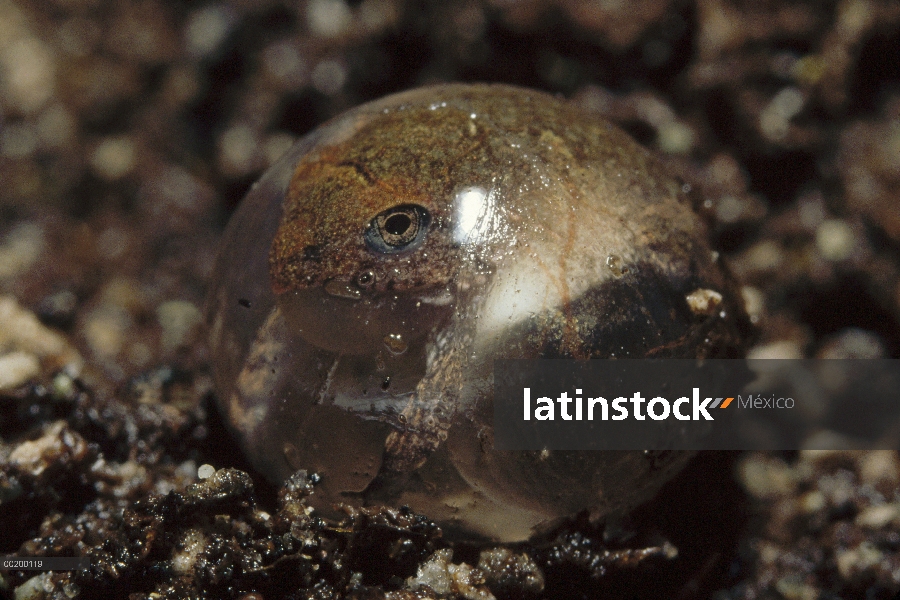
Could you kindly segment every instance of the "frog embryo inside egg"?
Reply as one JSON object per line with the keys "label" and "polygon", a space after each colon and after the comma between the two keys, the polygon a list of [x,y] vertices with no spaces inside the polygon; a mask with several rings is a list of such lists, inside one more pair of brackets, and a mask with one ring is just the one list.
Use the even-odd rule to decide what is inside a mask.
{"label": "frog embryo inside egg", "polygon": [[[600,117],[542,93],[505,86],[443,85],[398,94],[353,109],[307,135],[254,186],[233,217],[224,238],[208,305],[217,392],[221,408],[254,466],[278,483],[302,467],[322,475],[311,502],[328,515],[336,503],[405,505],[436,520],[450,536],[519,542],[560,519],[589,508],[597,514],[623,513],[645,500],[686,462],[686,453],[649,458],[643,452],[500,452],[493,449],[492,361],[499,358],[701,357],[734,355],[741,346],[742,311],[734,285],[712,257],[705,229],[679,185],[646,150]],[[720,293],[722,312],[693,311],[686,297],[698,289]]]}

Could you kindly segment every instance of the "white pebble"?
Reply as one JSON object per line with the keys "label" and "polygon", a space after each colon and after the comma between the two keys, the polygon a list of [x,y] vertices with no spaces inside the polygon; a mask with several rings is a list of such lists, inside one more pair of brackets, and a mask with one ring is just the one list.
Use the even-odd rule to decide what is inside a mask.
{"label": "white pebble", "polygon": [[213,5],[201,8],[190,15],[185,29],[185,43],[188,53],[192,56],[200,58],[209,56],[215,53],[232,29],[235,19],[226,6]]}
{"label": "white pebble", "polygon": [[896,504],[881,504],[883,505],[870,506],[866,508],[858,514],[855,520],[856,524],[862,527],[875,530],[880,529],[884,527],[893,521],[900,519],[900,507]]}
{"label": "white pebble", "polygon": [[850,257],[856,244],[854,232],[845,221],[837,219],[831,219],[823,222],[818,228],[816,234],[816,244],[817,248],[824,258],[833,261],[840,261]]}
{"label": "white pebble", "polygon": [[127,332],[133,323],[129,314],[122,307],[106,304],[91,311],[86,318],[83,328],[83,333],[90,348],[96,355],[107,358],[112,358],[120,352],[124,344]]}
{"label": "white pebble", "polygon": [[755,346],[749,350],[747,358],[752,359],[795,359],[802,358],[803,354],[799,344],[796,341],[784,340],[771,342],[767,344]]}
{"label": "white pebble", "polygon": [[0,246],[0,279],[15,277],[27,271],[38,261],[45,249],[46,245],[44,231],[39,225],[31,222],[24,222],[16,226],[8,232]]}
{"label": "white pebble", "polygon": [[49,572],[37,575],[29,579],[22,584],[15,588],[13,596],[15,600],[39,600],[47,597],[48,588],[52,591],[54,587],[52,580],[53,573]]}
{"label": "white pebble", "polygon": [[309,0],[306,13],[309,29],[313,34],[324,37],[335,37],[344,32],[351,22],[352,14],[347,4],[342,0]]}
{"label": "white pebble", "polygon": [[35,355],[52,366],[67,366],[72,368],[74,374],[79,371],[83,361],[76,350],[70,346],[64,337],[43,325],[33,313],[21,307],[13,297],[0,295],[0,348],[9,351],[19,351]]}
{"label": "white pebble", "polygon": [[132,141],[125,137],[111,137],[103,140],[92,153],[90,160],[93,170],[99,177],[111,181],[118,180],[130,173],[135,164],[136,150]]}
{"label": "white pebble", "polygon": [[176,300],[163,303],[156,310],[157,317],[162,329],[162,344],[165,350],[173,350],[189,342],[191,333],[201,322],[201,314],[198,308],[190,302]]}
{"label": "white pebble", "polygon": [[686,296],[686,300],[690,308],[695,314],[706,315],[713,314],[721,303],[723,298],[722,294],[714,290],[699,288]]}
{"label": "white pebble", "polygon": [[9,390],[20,386],[37,376],[40,372],[40,364],[37,358],[33,354],[17,351],[0,356],[0,390]]}
{"label": "white pebble", "polygon": [[304,78],[307,68],[306,63],[296,45],[288,41],[281,41],[268,46],[263,53],[263,63],[267,72],[283,83],[291,87],[300,87],[304,82]]}
{"label": "white pebble", "polygon": [[802,92],[794,87],[786,87],[776,94],[760,114],[760,127],[764,135],[770,140],[779,141],[785,138],[788,132],[790,120],[798,114],[803,109],[805,98]]}
{"label": "white pebble", "polygon": [[750,286],[742,286],[741,293],[744,303],[745,309],[752,322],[756,323],[761,317],[765,309],[765,297],[762,291],[757,288]]}
{"label": "white pebble", "polygon": [[665,123],[658,128],[657,143],[662,151],[669,154],[688,154],[694,145],[695,137],[693,129],[689,126],[683,123],[673,120]]}
{"label": "white pebble", "polygon": [[231,127],[221,134],[218,141],[218,161],[220,169],[228,174],[243,175],[252,171],[258,155],[259,139],[257,134],[250,126],[243,124],[239,124]]}
{"label": "white pebble", "polygon": [[9,103],[26,113],[35,113],[53,96],[55,89],[55,63],[53,55],[47,45],[35,37],[22,36],[0,49],[0,80],[5,83],[5,95]]}

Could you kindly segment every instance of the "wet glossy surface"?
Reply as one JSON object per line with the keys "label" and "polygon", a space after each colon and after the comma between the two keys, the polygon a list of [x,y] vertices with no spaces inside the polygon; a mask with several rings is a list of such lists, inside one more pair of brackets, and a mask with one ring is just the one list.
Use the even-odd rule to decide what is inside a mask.
{"label": "wet glossy surface", "polygon": [[739,351],[741,315],[732,283],[724,276],[708,246],[706,232],[677,181],[666,174],[648,152],[605,121],[544,94],[509,87],[451,85],[415,90],[356,108],[305,137],[251,190],[226,232],[210,300],[211,341],[220,404],[254,465],[276,482],[302,467],[323,475],[313,500],[326,513],[338,502],[404,504],[437,520],[451,534],[511,541],[524,539],[556,520],[590,507],[599,515],[630,510],[684,465],[685,454],[601,453],[504,453],[492,449],[491,367],[494,358],[548,357],[724,356]]}

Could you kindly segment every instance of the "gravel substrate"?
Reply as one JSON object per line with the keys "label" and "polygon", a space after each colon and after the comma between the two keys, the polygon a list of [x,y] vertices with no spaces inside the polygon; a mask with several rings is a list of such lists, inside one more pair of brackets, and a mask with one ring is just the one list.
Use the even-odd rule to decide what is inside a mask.
{"label": "gravel substrate", "polygon": [[174,2],[170,0],[0,0],[0,556],[90,556],[92,568],[81,572],[0,571],[0,598],[433,598],[538,598],[891,599],[900,591],[900,459],[895,451],[766,454],[702,453],[649,504],[603,529],[578,521],[544,544],[496,547],[450,544],[428,519],[399,507],[354,510],[341,521],[323,520],[305,504],[317,475],[301,472],[279,489],[251,470],[216,411],[201,315],[218,240],[230,213],[255,179],[301,135],[347,108],[398,90],[443,81],[505,82],[557,93],[616,123],[659,154],[698,194],[713,226],[714,243],[741,282],[747,310],[758,331],[751,356],[899,358],[900,349],[900,4],[893,0],[790,1],[687,0],[454,0],[422,3],[380,0]]}

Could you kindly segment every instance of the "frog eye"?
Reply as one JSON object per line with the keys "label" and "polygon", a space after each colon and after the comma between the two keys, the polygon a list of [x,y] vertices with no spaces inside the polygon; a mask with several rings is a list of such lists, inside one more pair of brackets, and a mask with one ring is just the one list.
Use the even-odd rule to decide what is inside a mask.
{"label": "frog eye", "polygon": [[416,205],[400,205],[388,209],[375,216],[368,225],[365,232],[365,240],[369,248],[379,253],[390,254],[411,250],[419,246],[424,239],[430,220],[430,213],[423,207]]}

